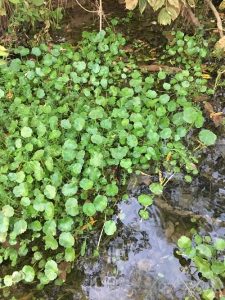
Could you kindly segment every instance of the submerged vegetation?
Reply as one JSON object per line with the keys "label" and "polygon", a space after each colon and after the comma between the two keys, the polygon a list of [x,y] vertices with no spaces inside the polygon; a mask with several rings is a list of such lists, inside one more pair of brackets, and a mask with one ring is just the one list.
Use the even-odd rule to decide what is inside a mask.
{"label": "submerged vegetation", "polygon": [[[190,182],[192,175],[198,173],[197,164],[198,158],[193,148],[215,144],[216,136],[209,129],[203,129],[204,119],[200,107],[193,101],[197,95],[214,92],[206,87],[207,80],[203,79],[199,63],[207,54],[206,43],[197,46],[194,38],[189,37],[180,32],[175,33],[173,45],[165,50],[165,58],[180,52],[180,64],[183,68],[173,76],[162,71],[152,75],[145,75],[140,71],[133,58],[124,52],[125,38],[109,30],[96,33],[83,32],[83,39],[76,48],[66,44],[48,46],[44,44],[33,48],[19,47],[13,51],[17,57],[1,67],[1,87],[0,91],[1,103],[1,158],[0,179],[1,183],[0,196],[2,209],[0,214],[1,262],[9,260],[16,271],[4,275],[2,286],[9,286],[22,280],[27,282],[38,281],[40,287],[54,280],[60,281],[63,262],[68,262],[67,270],[80,254],[84,255],[87,241],[80,247],[83,235],[102,224],[106,235],[113,235],[116,230],[116,222],[110,218],[115,212],[115,205],[118,200],[120,186],[126,183],[127,174],[151,169],[152,174],[162,172],[168,176],[173,173],[186,172],[185,179]],[[143,218],[149,217],[146,208],[153,202],[153,195],[161,195],[167,176],[163,181],[150,183],[150,195],[141,195],[138,200],[144,208],[140,213]],[[199,141],[191,137],[188,146],[185,139],[195,128],[199,134]],[[196,57],[194,66],[189,64]]]}
{"label": "submerged vegetation", "polygon": [[[210,289],[206,289],[203,291],[199,290],[202,295],[202,299],[207,300],[211,300],[215,299],[216,295],[216,291],[220,291],[224,289],[225,267],[224,255],[225,253],[225,239],[218,238],[213,241],[210,236],[201,236],[196,233],[193,237],[193,241],[189,238],[185,236],[180,237],[178,241],[178,246],[180,249],[180,254],[189,259],[193,262],[195,269],[204,279],[209,280],[212,288]],[[224,300],[225,298],[222,293],[217,292],[219,300]]]}

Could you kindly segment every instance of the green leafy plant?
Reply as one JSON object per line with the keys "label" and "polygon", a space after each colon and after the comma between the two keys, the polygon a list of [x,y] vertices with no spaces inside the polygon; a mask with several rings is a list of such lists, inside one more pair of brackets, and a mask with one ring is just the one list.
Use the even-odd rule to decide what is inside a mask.
{"label": "green leafy plant", "polygon": [[[179,249],[179,254],[186,258],[191,259],[193,265],[197,271],[204,278],[209,281],[210,288],[206,289],[202,291],[202,299],[207,300],[211,300],[215,299],[216,295],[216,290],[221,290],[224,288],[225,268],[224,258],[225,250],[225,240],[221,238],[218,238],[213,241],[210,236],[200,236],[199,234],[195,234],[192,239],[185,236],[181,236],[177,242]],[[221,299],[225,298],[222,295],[220,298]]]}
{"label": "green leafy plant", "polygon": [[178,17],[183,8],[194,8],[196,4],[196,0],[125,0],[126,6],[127,9],[132,10],[139,6],[139,9],[142,14],[148,5],[156,12],[157,10],[158,12],[158,23],[162,25],[168,25]]}
{"label": "green leafy plant", "polygon": [[8,30],[9,32],[13,31],[17,32],[17,31],[22,29],[26,32],[32,28],[37,28],[37,24],[44,24],[43,29],[39,32],[39,36],[47,33],[50,27],[57,28],[59,24],[59,22],[62,18],[62,8],[58,3],[55,8],[52,2],[53,1],[33,0],[26,1],[22,0],[2,0],[0,3],[0,16],[7,16],[7,12],[6,7],[10,7],[10,15],[8,16],[9,20]]}
{"label": "green leafy plant", "polygon": [[[40,288],[52,281],[61,282],[61,272],[69,271],[78,256],[84,256],[89,242],[84,236],[102,226],[102,232],[111,236],[117,231],[117,223],[111,220],[119,193],[122,177],[124,185],[129,174],[136,171],[149,170],[154,174],[164,170],[170,173],[185,171],[190,177],[197,172],[197,158],[191,149],[200,143],[194,137],[189,139],[189,149],[184,138],[195,129],[196,133],[203,127],[204,119],[201,110],[191,99],[194,95],[208,92],[205,81],[196,82],[197,72],[185,69],[173,76],[163,71],[153,75],[143,75],[132,57],[127,55],[122,48],[125,44],[124,37],[109,30],[96,33],[83,32],[83,39],[76,48],[66,44],[48,46],[43,44],[30,49],[21,46],[14,50],[17,57],[0,68],[0,196],[1,209],[0,216],[0,263],[11,262],[12,267],[19,269],[11,274],[3,274],[3,285],[10,286],[22,280],[26,282],[39,281]],[[142,195],[137,199],[143,207],[140,214],[145,220],[148,216],[147,207],[152,204],[154,195],[159,196],[163,191],[164,184],[153,182],[150,186],[150,195]],[[200,140],[204,134],[206,141],[212,134],[200,131]],[[61,270],[61,264],[66,261],[69,268]],[[207,141],[206,145],[214,144]]]}

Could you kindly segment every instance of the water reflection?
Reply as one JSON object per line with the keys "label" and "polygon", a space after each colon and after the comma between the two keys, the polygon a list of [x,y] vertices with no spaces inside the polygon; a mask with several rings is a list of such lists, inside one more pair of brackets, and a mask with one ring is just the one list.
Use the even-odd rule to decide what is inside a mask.
{"label": "water reflection", "polygon": [[[169,216],[165,216],[159,211],[157,207],[152,207],[150,213],[152,217],[148,220],[144,221],[139,218],[138,213],[141,207],[135,198],[131,197],[128,202],[123,202],[118,206],[123,216],[121,230],[118,237],[110,243],[107,252],[102,254],[102,259],[96,263],[99,267],[93,266],[93,261],[86,265],[85,270],[85,280],[82,286],[85,292],[90,300],[101,300],[106,299],[121,300],[134,299],[132,300],[169,299],[182,299],[187,293],[187,286],[190,286],[190,278],[184,273],[180,273],[181,266],[179,262],[174,256],[174,244],[171,237],[175,235],[176,230],[179,226],[179,235],[181,228],[181,224],[178,220],[174,220]],[[184,224],[183,230],[190,228],[190,224]],[[93,269],[98,269],[98,274],[93,274]]]}

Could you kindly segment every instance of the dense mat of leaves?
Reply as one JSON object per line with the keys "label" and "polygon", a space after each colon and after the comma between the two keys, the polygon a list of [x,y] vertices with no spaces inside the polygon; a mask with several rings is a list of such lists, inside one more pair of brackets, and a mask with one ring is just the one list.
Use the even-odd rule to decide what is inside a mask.
{"label": "dense mat of leaves", "polygon": [[[104,233],[111,236],[116,230],[116,223],[111,218],[121,183],[125,182],[125,175],[137,170],[145,170],[150,168],[154,171],[165,169],[169,172],[180,172],[182,167],[190,174],[197,174],[196,164],[197,160],[184,144],[184,138],[194,128],[202,128],[204,121],[202,113],[191,100],[195,95],[206,91],[206,81],[202,79],[199,70],[189,71],[185,70],[172,76],[162,71],[155,75],[144,76],[132,60],[121,48],[125,44],[125,40],[121,35],[103,31],[99,33],[84,33],[82,42],[75,48],[66,44],[49,46],[43,44],[30,50],[21,46],[14,52],[18,56],[0,69],[0,199],[1,206],[0,219],[0,262],[10,261],[16,271],[4,276],[2,284],[8,286],[23,280],[30,282],[38,279],[41,286],[55,280],[63,280],[61,262],[73,263],[79,253],[85,254],[86,241],[80,248],[80,237],[89,230],[93,230],[105,218]],[[138,199],[145,208],[153,202],[150,196],[144,195]],[[162,192],[162,186],[158,183],[153,183],[150,187],[151,192],[158,195]],[[204,137],[207,145],[207,134],[203,133]],[[119,170],[121,181],[117,177]],[[194,82],[199,77],[197,86]],[[142,215],[146,217],[144,209]]]}

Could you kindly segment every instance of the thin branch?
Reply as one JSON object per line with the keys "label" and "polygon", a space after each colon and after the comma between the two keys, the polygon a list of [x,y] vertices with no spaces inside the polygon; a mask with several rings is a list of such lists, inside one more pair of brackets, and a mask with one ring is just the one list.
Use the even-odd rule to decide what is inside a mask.
{"label": "thin branch", "polygon": [[102,4],[102,0],[99,0],[99,11],[98,12],[100,20],[100,24],[98,25],[100,25],[99,30],[102,31],[102,25],[103,11]]}
{"label": "thin branch", "polygon": [[90,13],[98,13],[98,10],[94,11],[92,11],[87,9],[83,6],[81,4],[78,0],[75,0],[78,5],[84,10]]}
{"label": "thin branch", "polygon": [[186,13],[187,13],[193,25],[197,26],[195,27],[200,27],[200,23],[198,19],[193,12],[190,6],[188,5],[186,6],[185,7]]}
{"label": "thin branch", "polygon": [[173,172],[173,174],[168,177],[170,178],[166,178],[163,183],[162,186],[164,186],[173,178],[175,174]]}
{"label": "thin branch", "polygon": [[[99,248],[102,236],[105,224],[105,222],[104,223],[102,227],[102,229],[100,233],[99,239],[97,245],[97,250],[98,252]],[[106,222],[106,214],[105,216],[105,220]]]}
{"label": "thin branch", "polygon": [[220,36],[220,38],[223,38],[224,36],[223,30],[222,21],[219,14],[217,10],[213,4],[211,0],[205,0],[208,5],[212,11],[217,21],[217,26]]}

